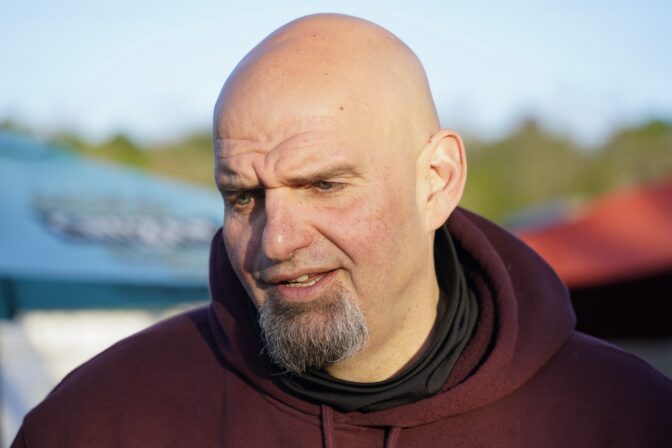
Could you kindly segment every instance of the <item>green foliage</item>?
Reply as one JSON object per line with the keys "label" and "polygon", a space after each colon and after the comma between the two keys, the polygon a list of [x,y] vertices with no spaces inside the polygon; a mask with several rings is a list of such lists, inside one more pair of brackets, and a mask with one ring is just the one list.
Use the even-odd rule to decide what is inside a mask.
{"label": "green foliage", "polygon": [[655,121],[638,128],[620,130],[605,147],[602,159],[604,167],[608,167],[609,171],[604,175],[608,177],[610,185],[620,185],[636,183],[642,179],[658,179],[672,174],[672,124],[659,121]]}
{"label": "green foliage", "polygon": [[477,142],[466,142],[469,167],[467,186],[462,204],[498,222],[515,212],[552,203],[572,202],[589,199],[621,186],[653,182],[672,176],[672,123],[657,121],[639,127],[623,129],[615,134],[611,139],[599,148],[586,149],[569,140],[555,136],[543,131],[533,121],[529,121],[501,141],[487,143]]}
{"label": "green foliage", "polygon": [[207,131],[191,134],[180,140],[172,143],[155,146],[148,152],[152,154],[151,165],[152,170],[165,175],[200,184],[210,188],[214,187],[212,142],[211,133]]}
{"label": "green foliage", "polygon": [[7,118],[0,121],[0,131],[6,131],[18,134],[31,135],[31,131],[26,127],[10,119]]}
{"label": "green foliage", "polygon": [[546,134],[533,121],[527,121],[511,135],[500,141],[487,144],[470,149],[467,142],[468,180],[463,203],[466,207],[476,210],[495,220],[501,220],[513,211],[565,197],[573,193],[573,188],[581,174],[581,153],[575,150],[572,142]]}
{"label": "green foliage", "polygon": [[148,168],[149,158],[146,151],[142,150],[131,140],[127,136],[117,133],[95,150],[101,152],[107,160],[119,161],[120,163],[139,168]]}
{"label": "green foliage", "polygon": [[53,136],[52,142],[59,146],[84,156],[145,170],[159,174],[211,187],[213,186],[212,173],[213,158],[212,154],[210,133],[201,132],[193,134],[174,142],[151,145],[141,147],[130,138],[122,134],[117,134],[99,144],[88,143],[72,133],[61,133]]}

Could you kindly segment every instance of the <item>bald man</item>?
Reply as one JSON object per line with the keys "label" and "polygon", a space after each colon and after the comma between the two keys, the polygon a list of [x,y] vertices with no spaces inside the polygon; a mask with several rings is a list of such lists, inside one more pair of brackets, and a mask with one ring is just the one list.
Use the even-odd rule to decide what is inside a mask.
{"label": "bald man", "polygon": [[671,382],[642,361],[607,344],[573,331],[575,321],[565,288],[551,269],[532,251],[502,229],[458,207],[466,179],[465,149],[457,132],[440,128],[423,68],[413,52],[391,33],[364,20],[338,15],[316,15],[296,20],[270,34],[241,61],[224,85],[215,107],[213,137],[216,182],[226,206],[223,225],[212,241],[210,275],[211,305],[176,317],[118,343],[70,374],[25,420],[13,446],[179,446],[218,447],[299,446],[415,446],[672,446],[669,425],[672,415]]}

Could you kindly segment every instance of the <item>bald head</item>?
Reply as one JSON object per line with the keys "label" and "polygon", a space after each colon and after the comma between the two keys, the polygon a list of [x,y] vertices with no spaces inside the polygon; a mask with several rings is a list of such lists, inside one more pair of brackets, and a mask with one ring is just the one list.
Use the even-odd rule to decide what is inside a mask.
{"label": "bald head", "polygon": [[[320,14],[297,19],[273,32],[244,57],[228,79],[218,99],[215,111],[215,137],[223,137],[245,132],[241,125],[255,119],[260,109],[271,126],[284,119],[288,110],[300,108],[317,116],[337,110],[347,114],[352,114],[382,135],[394,134],[395,139],[402,137],[404,142],[410,144],[420,142],[438,129],[437,115],[423,68],[414,53],[393,34],[373,23],[349,16],[330,14]],[[398,135],[403,128],[405,136]]]}

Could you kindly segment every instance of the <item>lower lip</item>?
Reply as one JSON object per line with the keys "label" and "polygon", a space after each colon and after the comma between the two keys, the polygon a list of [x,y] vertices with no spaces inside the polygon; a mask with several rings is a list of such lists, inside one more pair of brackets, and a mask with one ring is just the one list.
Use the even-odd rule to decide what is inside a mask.
{"label": "lower lip", "polygon": [[275,287],[277,291],[282,297],[284,299],[291,302],[307,302],[318,298],[332,282],[336,275],[336,269],[328,272],[313,285],[303,287],[289,286],[285,284],[276,284]]}

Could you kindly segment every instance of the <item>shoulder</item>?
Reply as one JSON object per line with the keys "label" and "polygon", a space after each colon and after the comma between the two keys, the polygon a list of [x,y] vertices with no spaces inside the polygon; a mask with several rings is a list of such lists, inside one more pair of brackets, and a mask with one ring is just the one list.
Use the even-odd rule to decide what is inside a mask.
{"label": "shoulder", "polygon": [[173,374],[180,366],[206,363],[211,360],[212,350],[210,350],[211,334],[208,321],[208,311],[206,307],[200,307],[183,313],[160,322],[118,342],[68,374],[49,396],[51,398],[67,391],[73,391],[95,385],[98,390],[105,385],[112,385],[118,387],[132,381],[141,381],[145,378],[162,377]]}
{"label": "shoulder", "polygon": [[68,374],[54,389],[49,396],[25,417],[22,430],[27,440],[50,441],[60,440],[65,433],[75,437],[72,429],[76,428],[77,442],[85,447],[88,439],[94,447],[93,441],[101,434],[116,430],[130,435],[134,432],[151,432],[153,425],[157,431],[173,424],[170,420],[177,414],[192,412],[195,417],[202,411],[209,412],[206,397],[217,393],[217,376],[223,376],[222,361],[218,356],[210,326],[208,308],[204,307],[181,314],[150,327],[117,343]]}
{"label": "shoulder", "polygon": [[641,359],[608,343],[581,333],[574,332],[564,344],[540,370],[522,386],[497,405],[497,409],[508,419],[513,415],[524,419],[532,437],[540,438],[539,446],[575,446],[578,440],[582,440],[582,446],[672,446],[672,430],[669,423],[672,419],[672,382]]}
{"label": "shoulder", "polygon": [[638,357],[606,342],[581,333],[574,333],[567,342],[538,374],[537,389],[542,388],[549,390],[547,405],[563,409],[566,415],[573,415],[577,426],[586,426],[586,430],[596,434],[605,434],[605,438],[615,438],[612,442],[619,446],[668,446],[672,439],[669,423],[672,419],[672,381]]}
{"label": "shoulder", "polygon": [[542,370],[538,374],[579,392],[585,397],[592,397],[603,403],[631,402],[640,410],[660,408],[672,413],[672,381],[640,358],[607,342],[575,331],[568,340]]}
{"label": "shoulder", "polygon": [[578,373],[586,380],[597,380],[605,387],[614,387],[627,386],[627,390],[635,390],[639,387],[643,387],[647,390],[654,390],[658,393],[672,394],[672,381],[643,360],[635,355],[604,341],[576,331],[556,356],[558,364],[563,364],[565,369],[570,369]]}

